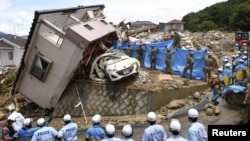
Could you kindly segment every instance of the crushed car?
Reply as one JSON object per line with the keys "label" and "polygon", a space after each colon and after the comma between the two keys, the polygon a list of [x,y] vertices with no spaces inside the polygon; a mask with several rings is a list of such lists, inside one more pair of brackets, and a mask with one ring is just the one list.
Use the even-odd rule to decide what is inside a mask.
{"label": "crushed car", "polygon": [[121,51],[122,50],[111,49],[102,54],[94,59],[89,76],[90,79],[93,80],[100,80],[100,81],[104,80],[113,81],[117,81],[130,76],[135,75],[135,76],[138,75],[140,67],[140,64],[138,60],[134,58],[130,57]]}

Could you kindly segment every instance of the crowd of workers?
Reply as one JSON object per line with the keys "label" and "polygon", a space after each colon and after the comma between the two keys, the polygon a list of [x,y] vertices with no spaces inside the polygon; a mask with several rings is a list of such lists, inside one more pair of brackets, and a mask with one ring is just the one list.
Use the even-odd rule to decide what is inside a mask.
{"label": "crowd of workers", "polygon": [[[16,111],[15,108],[9,107],[10,115],[8,116],[6,124],[2,128],[2,139],[5,141],[75,141],[79,140],[78,135],[78,125],[74,122],[69,114],[64,115],[63,119],[64,125],[58,131],[54,128],[43,118],[39,118],[36,123],[36,127],[33,127],[33,122],[32,118],[25,118],[21,113]],[[193,108],[190,108],[187,114],[188,119],[190,122],[190,126],[186,133],[186,137],[181,136],[181,122],[177,119],[171,119],[169,126],[169,132],[172,132],[170,137],[167,136],[167,130],[160,124],[156,123],[157,119],[157,116],[155,112],[149,112],[147,115],[147,121],[149,125],[146,129],[145,127],[141,140],[144,141],[192,141],[196,140],[199,141],[203,141],[207,140],[207,134],[206,129],[204,125],[198,121],[199,114],[197,110]],[[133,136],[133,125],[127,124],[124,125],[121,131],[122,137],[116,137],[116,127],[112,124],[108,123],[103,126],[101,124],[101,115],[97,114],[92,117],[92,126],[86,130],[85,134],[81,133],[85,136],[85,141],[134,141]]]}

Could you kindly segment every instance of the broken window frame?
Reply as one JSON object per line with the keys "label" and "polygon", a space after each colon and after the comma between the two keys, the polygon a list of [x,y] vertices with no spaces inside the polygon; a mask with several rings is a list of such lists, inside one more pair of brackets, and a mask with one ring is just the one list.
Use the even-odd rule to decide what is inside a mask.
{"label": "broken window frame", "polygon": [[47,76],[49,71],[52,64],[52,61],[43,55],[39,53],[38,52],[35,56],[29,73],[33,76],[37,78],[39,80],[43,82],[44,82]]}

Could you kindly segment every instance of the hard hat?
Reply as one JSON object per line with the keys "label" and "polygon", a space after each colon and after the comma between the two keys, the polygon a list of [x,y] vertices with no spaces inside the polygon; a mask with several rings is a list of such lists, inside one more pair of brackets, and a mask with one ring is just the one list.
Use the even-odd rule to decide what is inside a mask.
{"label": "hard hat", "polygon": [[188,117],[193,118],[197,118],[199,115],[198,111],[196,109],[192,108],[190,109],[189,109],[188,113]]}
{"label": "hard hat", "polygon": [[71,121],[71,116],[69,114],[65,114],[67,115],[64,115],[63,120],[66,121]]}
{"label": "hard hat", "polygon": [[132,135],[133,132],[132,129],[131,125],[127,124],[128,125],[124,125],[122,129],[122,133],[124,136],[128,136]]}
{"label": "hard hat", "polygon": [[179,121],[180,120],[174,119],[172,119],[170,125],[170,127],[168,127],[172,130],[170,131],[180,131],[181,129],[181,125]]}
{"label": "hard hat", "polygon": [[27,126],[31,125],[31,124],[33,120],[32,118],[27,118],[23,120],[24,127],[25,126]]}
{"label": "hard hat", "polygon": [[249,52],[245,51],[242,53],[246,54]]}
{"label": "hard hat", "polygon": [[226,67],[230,67],[232,65],[230,63],[226,63],[225,66]]}
{"label": "hard hat", "polygon": [[223,68],[218,68],[218,72],[222,72],[223,70]]}
{"label": "hard hat", "polygon": [[243,63],[245,61],[242,59],[240,59],[239,62]]}
{"label": "hard hat", "polygon": [[110,124],[108,124],[107,126],[106,124],[105,130],[108,135],[114,135],[115,133],[115,129],[114,125]]}
{"label": "hard hat", "polygon": [[238,43],[234,44],[237,46],[238,46]]}
{"label": "hard hat", "polygon": [[37,122],[37,126],[44,126],[45,124],[45,119],[43,118],[39,118]]}
{"label": "hard hat", "polygon": [[153,112],[149,112],[147,116],[147,120],[151,122],[156,121],[156,114]]}
{"label": "hard hat", "polygon": [[244,55],[242,58],[243,59],[247,59],[247,56]]}
{"label": "hard hat", "polygon": [[246,43],[243,43],[243,45],[246,45]]}
{"label": "hard hat", "polygon": [[227,56],[225,56],[224,59],[229,59],[229,57]]}
{"label": "hard hat", "polygon": [[225,58],[223,61],[224,62],[228,62],[228,59]]}
{"label": "hard hat", "polygon": [[93,116],[92,119],[92,123],[100,123],[101,119],[101,115],[97,114]]}
{"label": "hard hat", "polygon": [[15,111],[15,107],[11,106],[9,106],[8,109],[9,112]]}
{"label": "hard hat", "polygon": [[232,55],[232,58],[235,58],[236,56],[237,55]]}
{"label": "hard hat", "polygon": [[238,54],[242,53],[240,52],[242,51],[237,51]]}

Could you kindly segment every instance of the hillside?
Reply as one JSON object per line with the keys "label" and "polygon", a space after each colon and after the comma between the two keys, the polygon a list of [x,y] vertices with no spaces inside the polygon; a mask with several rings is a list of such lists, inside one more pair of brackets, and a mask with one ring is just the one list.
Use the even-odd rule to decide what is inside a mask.
{"label": "hillside", "polygon": [[215,4],[211,6],[197,12],[193,12],[189,13],[183,17],[182,21],[185,22],[185,28],[190,31],[194,32],[201,31],[201,32],[206,31],[212,30],[231,31],[235,31],[239,29],[239,30],[248,31],[250,30],[250,28],[248,24],[250,21],[250,0],[228,0],[228,1]]}

